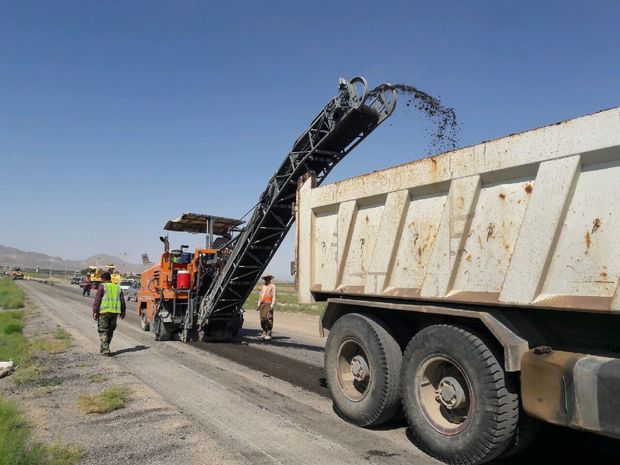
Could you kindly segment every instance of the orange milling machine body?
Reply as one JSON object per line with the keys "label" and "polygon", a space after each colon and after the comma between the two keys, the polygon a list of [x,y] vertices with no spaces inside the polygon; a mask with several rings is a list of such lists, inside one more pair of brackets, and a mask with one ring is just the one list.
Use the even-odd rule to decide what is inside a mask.
{"label": "orange milling machine body", "polygon": [[[164,251],[158,264],[153,265],[141,273],[141,286],[136,301],[136,313],[151,322],[163,304],[172,301],[176,297],[177,301],[187,301],[192,293],[196,291],[198,264],[200,257],[206,255],[216,255],[217,249],[196,248],[189,263],[180,263],[174,260],[174,251]],[[178,274],[181,270],[189,272],[190,282],[188,290],[175,288]]]}

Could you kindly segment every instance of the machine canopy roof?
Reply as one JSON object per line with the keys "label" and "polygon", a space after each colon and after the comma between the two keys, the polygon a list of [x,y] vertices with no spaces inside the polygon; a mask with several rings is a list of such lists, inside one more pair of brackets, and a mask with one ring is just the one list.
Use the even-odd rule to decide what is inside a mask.
{"label": "machine canopy roof", "polygon": [[164,227],[164,230],[194,233],[207,233],[208,221],[211,220],[213,225],[213,234],[220,236],[224,235],[231,229],[244,223],[244,221],[222,217],[201,214],[189,213],[183,213],[180,217],[168,221]]}

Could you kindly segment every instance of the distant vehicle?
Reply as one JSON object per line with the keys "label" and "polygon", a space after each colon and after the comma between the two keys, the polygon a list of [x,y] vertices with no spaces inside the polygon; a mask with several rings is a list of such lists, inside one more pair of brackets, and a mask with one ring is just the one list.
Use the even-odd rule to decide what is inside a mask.
{"label": "distant vehicle", "polygon": [[140,282],[132,282],[130,287],[126,290],[124,290],[124,294],[128,302],[129,300],[137,301],[137,295],[140,289]]}
{"label": "distant vehicle", "polygon": [[121,274],[115,271],[115,264],[109,264],[102,268],[98,268],[97,266],[93,265],[89,265],[89,274],[92,285],[92,289],[96,290],[101,282],[101,274],[108,271],[111,275],[111,282],[118,284],[120,283],[122,279]]}
{"label": "distant vehicle", "polygon": [[11,271],[11,279],[14,280],[22,280],[24,279],[24,275],[20,268],[13,268]]}
{"label": "distant vehicle", "polygon": [[119,285],[121,289],[121,290],[125,291],[129,289],[134,283],[133,280],[122,280]]}
{"label": "distant vehicle", "polygon": [[71,278],[71,280],[70,284],[74,285],[72,284],[80,285],[83,278],[79,276],[75,276]]}

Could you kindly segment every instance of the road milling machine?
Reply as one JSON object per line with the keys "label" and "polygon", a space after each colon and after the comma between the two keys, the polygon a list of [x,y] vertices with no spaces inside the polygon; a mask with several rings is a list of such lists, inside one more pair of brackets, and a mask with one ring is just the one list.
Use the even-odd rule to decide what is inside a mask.
{"label": "road milling machine", "polygon": [[[154,332],[157,340],[178,338],[185,342],[198,338],[205,340],[227,340],[237,333],[243,323],[243,305],[289,230],[294,220],[294,204],[299,183],[311,176],[320,185],[334,166],[394,112],[396,104],[396,92],[388,85],[379,86],[376,91],[369,91],[367,81],[360,76],[349,81],[340,78],[338,95],[331,99],[297,140],[261,194],[249,220],[241,229],[241,220],[189,213],[167,223],[165,230],[206,233],[206,246],[186,253],[186,245],[171,251],[167,237],[160,238],[165,246],[160,262],[143,272],[137,302],[137,311],[140,316],[142,329]],[[214,236],[221,236],[214,242]]]}
{"label": "road milling machine", "polygon": [[[151,266],[141,273],[141,286],[137,298],[137,308],[143,331],[153,330],[156,340],[165,340],[177,337],[185,341],[198,338],[198,327],[189,320],[194,321],[201,301],[216,276],[222,269],[231,251],[225,238],[239,232],[238,227],[245,222],[239,220],[185,212],[181,217],[167,222],[163,229],[169,231],[207,234],[205,248],[196,248],[192,253],[187,251],[188,245],[181,245],[178,249],[170,250],[168,235],[160,238],[164,247],[160,262]],[[243,324],[242,311],[234,313],[233,317],[219,334],[211,331],[210,338],[215,339],[235,336]]]}

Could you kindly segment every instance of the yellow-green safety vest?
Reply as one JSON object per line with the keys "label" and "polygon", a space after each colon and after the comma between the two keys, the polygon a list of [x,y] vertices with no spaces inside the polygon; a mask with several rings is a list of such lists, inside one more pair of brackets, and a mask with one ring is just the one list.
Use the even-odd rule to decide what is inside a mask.
{"label": "yellow-green safety vest", "polygon": [[101,283],[104,288],[104,292],[101,303],[100,308],[100,313],[104,313],[121,314],[121,309],[120,294],[121,290],[118,284],[112,283]]}

